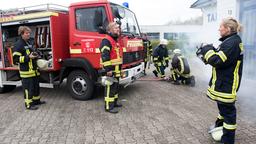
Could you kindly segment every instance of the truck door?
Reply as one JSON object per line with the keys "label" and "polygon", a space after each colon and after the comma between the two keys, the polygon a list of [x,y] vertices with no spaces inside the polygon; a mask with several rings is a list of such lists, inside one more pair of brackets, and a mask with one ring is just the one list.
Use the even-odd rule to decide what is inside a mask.
{"label": "truck door", "polygon": [[102,5],[99,5],[95,6],[88,6],[78,7],[71,9],[73,17],[73,25],[71,19],[70,23],[71,21],[70,30],[70,51],[71,57],[82,57],[90,61],[94,68],[100,68],[100,53],[99,49],[100,43],[102,39],[105,35],[104,33],[104,29],[107,25],[109,20],[108,21],[106,6]]}

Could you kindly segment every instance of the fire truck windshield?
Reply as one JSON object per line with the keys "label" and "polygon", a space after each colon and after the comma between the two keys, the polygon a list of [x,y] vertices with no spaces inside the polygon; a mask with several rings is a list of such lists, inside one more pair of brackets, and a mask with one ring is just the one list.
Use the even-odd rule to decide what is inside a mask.
{"label": "fire truck windshield", "polygon": [[121,23],[121,30],[123,34],[131,34],[137,36],[141,35],[140,34],[140,32],[138,24],[134,13],[128,9],[121,6],[115,4],[111,4],[112,11],[115,18],[114,20],[118,23]]}

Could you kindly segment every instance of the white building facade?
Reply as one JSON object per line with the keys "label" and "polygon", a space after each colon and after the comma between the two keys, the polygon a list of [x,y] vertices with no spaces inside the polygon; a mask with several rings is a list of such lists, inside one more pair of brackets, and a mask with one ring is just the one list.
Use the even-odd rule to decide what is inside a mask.
{"label": "white building facade", "polygon": [[245,59],[244,66],[244,73],[250,78],[256,79],[256,69],[254,68],[256,65],[256,0],[198,0],[193,4],[192,3],[191,8],[197,8],[202,10],[204,19],[202,35],[206,35],[202,37],[203,41],[209,43],[213,43],[215,46],[219,44],[218,39],[219,37],[218,32],[218,28],[220,23],[223,18],[229,17],[233,17],[239,20],[243,27],[243,31],[240,35],[243,41],[245,49],[245,53],[244,58]]}

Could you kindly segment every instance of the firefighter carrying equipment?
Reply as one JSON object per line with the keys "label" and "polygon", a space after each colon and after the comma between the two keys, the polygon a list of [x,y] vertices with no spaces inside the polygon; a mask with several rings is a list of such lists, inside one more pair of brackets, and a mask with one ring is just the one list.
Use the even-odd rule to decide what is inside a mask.
{"label": "firefighter carrying equipment", "polygon": [[223,119],[223,135],[221,139],[222,143],[234,144],[235,138],[235,131],[237,126],[236,123],[236,110],[235,103],[237,96],[237,92],[240,86],[241,79],[242,75],[243,59],[243,52],[244,50],[241,38],[237,33],[233,33],[229,35],[221,38],[220,39],[221,43],[217,49],[212,46],[207,45],[202,47],[198,54],[202,55],[203,60],[206,64],[210,64],[213,68],[212,69],[212,75],[207,92],[207,96],[211,99],[217,101],[219,112]]}
{"label": "firefighter carrying equipment", "polygon": [[116,113],[118,112],[117,109],[114,108],[123,106],[117,103],[119,90],[119,78],[121,75],[121,69],[122,59],[121,54],[122,50],[117,42],[117,37],[113,37],[110,33],[110,36],[105,36],[107,37],[103,39],[100,46],[101,56],[101,57],[103,68],[106,73],[112,71],[113,75],[112,77],[118,81],[111,81],[108,79],[105,80],[104,85],[106,85],[105,88],[105,110],[108,112],[112,113]]}
{"label": "firefighter carrying equipment", "polygon": [[169,60],[170,58],[168,54],[168,50],[167,50],[166,46],[162,45],[160,45],[154,49],[153,54],[153,61],[156,68],[157,69],[152,72],[156,75],[155,76],[161,75],[160,76],[161,78],[165,77],[165,71],[164,73],[165,68],[169,66]]}
{"label": "firefighter carrying equipment", "polygon": [[19,65],[19,69],[20,77],[23,78],[28,78],[38,76],[40,75],[36,62],[36,59],[30,59],[29,57],[30,53],[35,51],[32,47],[32,46],[29,41],[25,42],[20,36],[20,38],[15,44],[13,55],[13,61],[15,65]]}
{"label": "firefighter carrying equipment", "polygon": [[207,96],[213,100],[225,103],[234,103],[236,100],[237,91],[238,91],[240,84],[242,75],[243,59],[243,52],[244,50],[243,45],[241,39],[237,33],[234,33],[230,35],[220,39],[222,42],[218,48],[216,50],[213,46],[207,45],[202,48],[200,54],[202,54],[204,60],[206,64],[209,64],[213,66],[212,71],[212,75],[211,79],[209,83],[209,87],[207,92]]}

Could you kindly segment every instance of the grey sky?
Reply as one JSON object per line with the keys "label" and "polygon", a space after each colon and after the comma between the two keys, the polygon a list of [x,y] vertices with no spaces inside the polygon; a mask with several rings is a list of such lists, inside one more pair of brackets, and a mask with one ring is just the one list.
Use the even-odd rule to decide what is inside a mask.
{"label": "grey sky", "polygon": [[[196,1],[197,0],[109,0],[112,2],[116,3],[121,4],[124,2],[128,2],[130,6],[130,9],[136,13],[137,18],[140,25],[160,25],[165,24],[171,20],[183,20],[188,19],[191,17],[193,17],[201,15],[201,11],[199,10],[191,9],[189,8],[192,3]],[[1,0],[0,3],[0,9],[18,8],[26,6],[49,3],[53,3],[67,6],[71,3],[74,2],[85,1],[87,0],[53,0],[40,0]]]}

